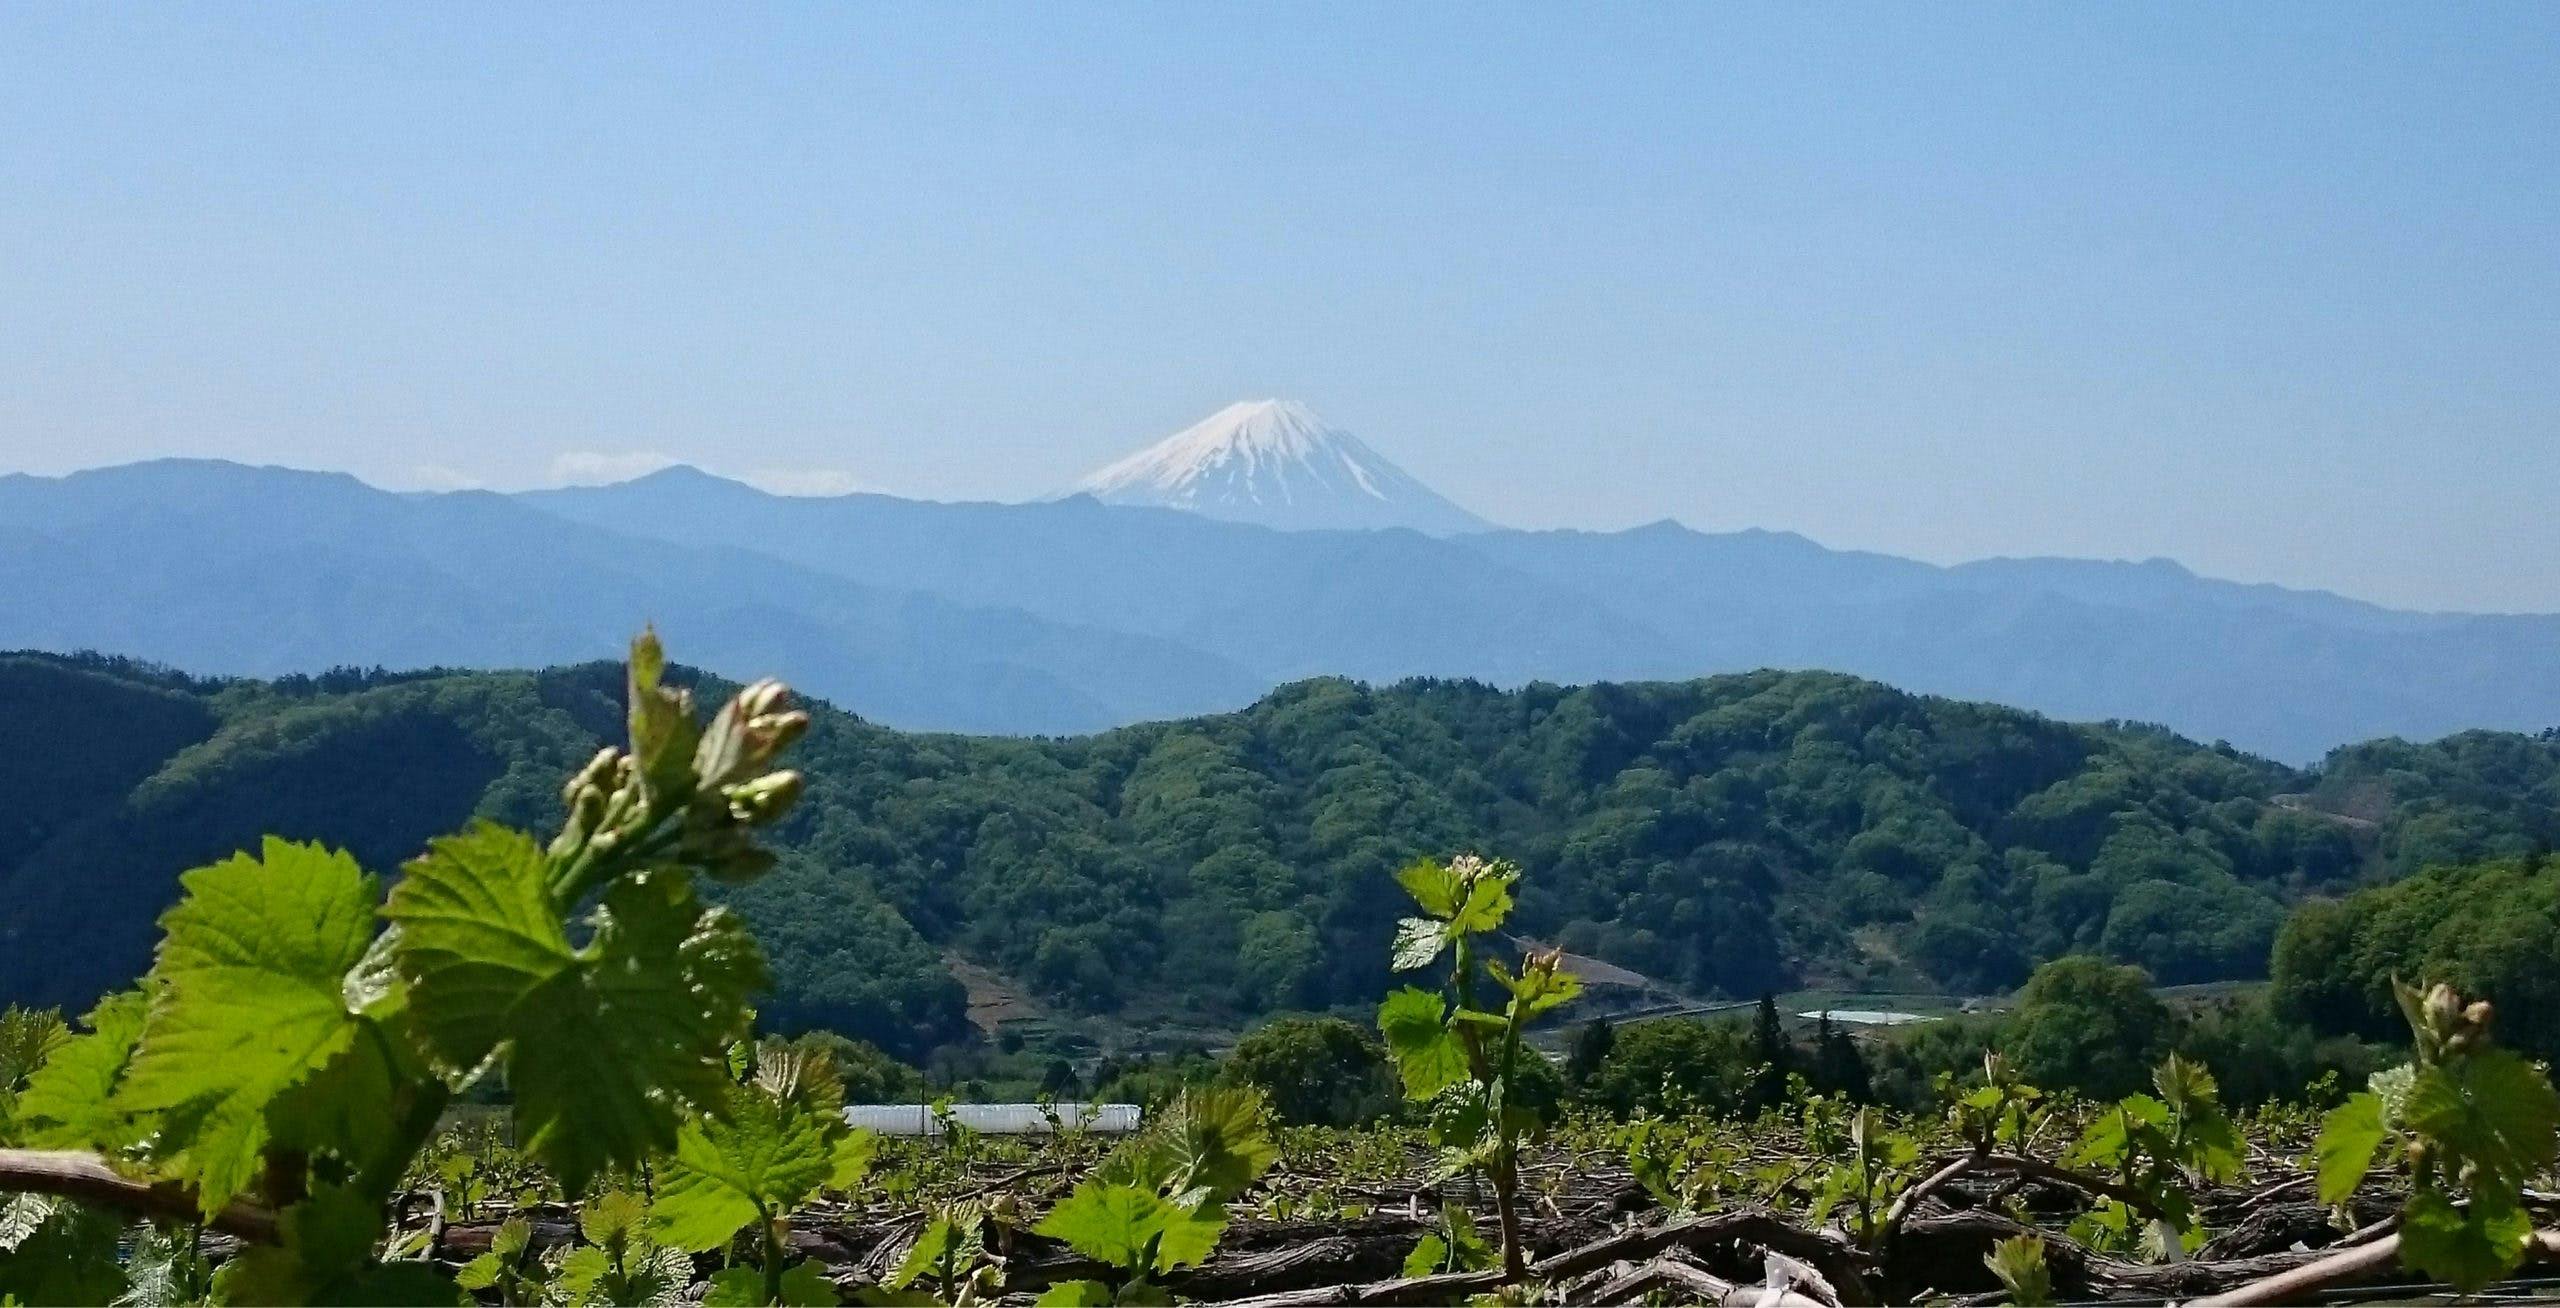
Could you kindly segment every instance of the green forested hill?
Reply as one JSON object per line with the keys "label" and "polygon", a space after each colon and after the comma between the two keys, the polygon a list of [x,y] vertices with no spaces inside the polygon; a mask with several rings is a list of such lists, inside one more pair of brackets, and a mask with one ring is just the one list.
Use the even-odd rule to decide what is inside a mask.
{"label": "green forested hill", "polygon": [[[2143,727],[2069,725],[2006,709],[1921,697],[1839,675],[1758,673],[1690,682],[1496,690],[1474,682],[1416,681],[1375,689],[1333,679],[1292,684],[1243,712],[1058,741],[900,734],[826,711],[797,755],[811,794],[784,829],[782,867],[736,897],[775,957],[774,1023],[829,1025],[910,1053],[961,1033],[963,998],[942,959],[965,955],[1061,1006],[1098,1012],[1129,1005],[1215,1017],[1374,1000],[1399,899],[1388,872],[1417,853],[1481,847],[1531,867],[1524,928],[1682,987],[1740,995],[1803,983],[1986,990],[2012,986],[2036,960],[2079,949],[2115,954],[2170,982],[2260,975],[2284,903],[2441,861],[2528,853],[2560,834],[2560,740],[2488,733],[2351,747],[2308,774]],[[0,781],[0,997],[76,1004],[139,973],[177,872],[274,832],[341,843],[380,871],[473,812],[537,828],[555,821],[556,783],[619,725],[619,668],[202,682],[112,660],[0,657],[0,718],[13,725]]]}

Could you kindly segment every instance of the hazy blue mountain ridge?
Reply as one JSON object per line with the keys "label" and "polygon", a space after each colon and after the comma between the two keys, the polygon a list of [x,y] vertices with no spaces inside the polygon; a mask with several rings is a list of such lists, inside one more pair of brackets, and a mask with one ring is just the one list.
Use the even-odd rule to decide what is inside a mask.
{"label": "hazy blue mountain ridge", "polygon": [[0,544],[0,648],[110,651],[206,673],[264,676],[340,665],[532,667],[604,656],[637,624],[653,621],[711,666],[754,666],[860,703],[862,712],[893,725],[985,731],[1077,732],[1251,698],[1262,681],[1203,653],[1138,634],[1051,622],[1029,614],[860,584],[742,548],[681,543],[572,523],[505,496],[475,492],[427,496],[394,495],[333,475],[191,463],[138,465],[57,479],[0,478],[0,519],[30,525],[15,544]]}
{"label": "hazy blue mountain ridge", "polygon": [[552,513],[695,539],[793,539],[805,564],[854,579],[1148,632],[1219,654],[1276,682],[1328,672],[1380,681],[1411,674],[1476,675],[1501,684],[1701,675],[1766,667],[1840,670],[1925,692],[2006,702],[2072,719],[2139,718],[2303,763],[2346,741],[2396,734],[2423,740],[2470,727],[2533,729],[2560,721],[2560,617],[2410,613],[2321,592],[2201,578],[2176,563],[1998,558],[1949,568],[1875,553],[1834,550],[1785,531],[1698,532],[1667,521],[1625,531],[1493,531],[1437,540],[1409,532],[1279,532],[1165,511],[1070,500],[1035,505],[943,505],[869,496],[787,501],[684,469],[627,484],[525,496]]}
{"label": "hazy blue mountain ridge", "polygon": [[2174,563],[2001,558],[1952,567],[1827,547],[1784,531],[1698,532],[1667,521],[1620,532],[1285,531],[1079,497],[1033,504],[929,503],[876,495],[784,498],[683,467],[607,487],[521,493],[387,494],[342,475],[172,460],[54,478],[0,477],[0,647],[111,650],[203,672],[266,675],[346,664],[522,668],[598,656],[639,621],[658,620],[702,666],[787,676],[876,720],[909,728],[1052,734],[1239,707],[1272,685],[1320,674],[1383,682],[1416,675],[1477,677],[1500,685],[1688,677],[1761,668],[1831,669],[1927,693],[2007,703],[2070,719],[2145,719],[2299,764],[2349,740],[2560,724],[2560,617],[2407,613],[2320,592],[2203,579]]}

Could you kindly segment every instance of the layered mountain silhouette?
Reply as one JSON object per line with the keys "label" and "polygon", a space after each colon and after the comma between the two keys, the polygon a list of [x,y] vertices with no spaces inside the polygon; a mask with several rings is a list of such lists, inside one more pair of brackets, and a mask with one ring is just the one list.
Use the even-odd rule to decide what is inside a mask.
{"label": "layered mountain silhouette", "polygon": [[[683,637],[707,667],[764,667],[891,723],[980,732],[1082,731],[1249,698],[1267,687],[1262,676],[1168,641],[852,581],[764,551],[582,527],[511,497],[479,492],[411,496],[379,491],[345,475],[173,460],[80,473],[62,479],[0,478],[0,647],[111,651],[201,672],[270,675],[340,666],[534,667],[607,655],[641,621]],[[715,492],[761,493],[701,478]]]}
{"label": "layered mountain silhouette", "polygon": [[1824,547],[1790,533],[1703,533],[1667,522],[1623,532],[1276,530],[1175,509],[1108,505],[1089,495],[1036,504],[939,504],[872,495],[788,499],[682,467],[608,487],[523,493],[389,494],[342,475],[173,460],[54,477],[0,476],[0,648],[112,651],[208,673],[273,674],[342,665],[528,667],[607,656],[639,622],[658,621],[694,662],[743,675],[775,673],[876,721],[914,728],[1045,735],[1240,706],[1271,685],[1312,675],[1473,677],[1501,684],[1679,677],[1766,667],[1845,671],[1917,691],[2015,704],[2068,719],[2140,719],[2299,763],[2349,740],[2560,724],[2560,617],[2411,613],[2314,592],[2203,579],[2174,564],[2002,559],[1950,568]]}

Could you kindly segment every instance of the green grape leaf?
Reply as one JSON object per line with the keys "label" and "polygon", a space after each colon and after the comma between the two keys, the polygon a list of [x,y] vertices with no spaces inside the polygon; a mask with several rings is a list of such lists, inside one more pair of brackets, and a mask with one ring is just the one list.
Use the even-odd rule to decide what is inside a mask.
{"label": "green grape leaf", "polygon": [[279,1245],[250,1247],[222,1267],[214,1280],[217,1300],[235,1303],[390,1304],[458,1304],[467,1302],[458,1285],[424,1263],[375,1263],[375,1245],[385,1226],[382,1210],[350,1188],[323,1184],[279,1214]]}
{"label": "green grape leaf", "polygon": [[550,895],[548,858],[528,835],[482,821],[464,833],[431,841],[428,852],[406,865],[382,912],[399,930],[393,962],[409,989],[409,1009],[426,1047],[449,1075],[476,1068],[502,1040],[515,1033],[515,1014],[530,994],[576,966],[578,960]]}
{"label": "green grape leaf", "polygon": [[503,1265],[502,1260],[494,1253],[483,1253],[466,1263],[455,1272],[455,1284],[463,1290],[475,1292],[495,1287],[498,1283]]}
{"label": "green grape leaf", "polygon": [[835,1147],[817,1113],[749,1086],[733,1094],[726,1117],[691,1121],[680,1130],[674,1157],[665,1163],[652,1215],[653,1232],[662,1242],[694,1251],[716,1249],[761,1215],[787,1213],[813,1195],[832,1173]]}
{"label": "green grape leaf", "polygon": [[1499,1262],[1498,1252],[1479,1232],[1472,1214],[1462,1207],[1444,1202],[1443,1220],[1454,1259],[1454,1270],[1467,1271],[1487,1270]]}
{"label": "green grape leaf", "polygon": [[2383,1118],[2384,1104],[2380,1096],[2369,1091],[2356,1094],[2326,1115],[2313,1150],[2319,1198],[2324,1205],[2340,1205],[2355,1192],[2388,1134]]}
{"label": "green grape leaf", "polygon": [[1497,929],[1507,917],[1513,905],[1511,887],[1517,875],[1497,868],[1480,874],[1469,891],[1465,901],[1451,917],[1449,927],[1452,934],[1479,934]]}
{"label": "green grape leaf", "polygon": [[1164,1272],[1205,1262],[1212,1253],[1227,1224],[1224,1213],[1214,1204],[1187,1205],[1173,1204],[1164,1222],[1153,1271]]}
{"label": "green grape leaf", "polygon": [[2121,1110],[2109,1109],[2094,1118],[2064,1160],[2069,1166],[2115,1168],[2126,1158],[2135,1127]]}
{"label": "green grape leaf", "polygon": [[114,1101],[116,1087],[143,1030],[147,1012],[146,999],[138,992],[124,991],[104,997],[83,1020],[89,1031],[60,1046],[30,1077],[16,1104],[17,1127],[27,1144],[47,1148],[87,1148],[114,1153],[138,1141],[144,1133]]}
{"label": "green grape leaf", "polygon": [[1470,1079],[1470,1070],[1463,1045],[1445,1026],[1446,1006],[1440,994],[1406,986],[1391,993],[1380,1007],[1378,1024],[1410,1099],[1428,1099],[1448,1086]]}
{"label": "green grape leaf", "polygon": [[1447,919],[1459,911],[1458,897],[1464,886],[1457,874],[1436,860],[1425,858],[1408,865],[1396,873],[1396,879],[1423,911],[1436,918]]}
{"label": "green grape leaf", "polygon": [[2401,1252],[2406,1263],[2433,1278],[2450,1283],[2461,1293],[2470,1294],[2507,1274],[2519,1264],[2533,1233],[2530,1219],[2513,1197],[2485,1191],[2475,1196],[2467,1211],[2454,1205],[2441,1191],[2429,1189],[2414,1193],[2402,1213]]}
{"label": "green grape leaf", "polygon": [[1163,1119],[1149,1150],[1155,1155],[1148,1180],[1160,1188],[1179,1193],[1202,1192],[1219,1202],[1234,1197],[1251,1185],[1277,1160],[1278,1150],[1267,1129],[1264,1101],[1259,1091],[1247,1088],[1186,1089]]}
{"label": "green grape leaf", "polygon": [[755,1308],[766,1303],[763,1274],[760,1269],[750,1266],[735,1266],[716,1273],[709,1279],[700,1302],[707,1308]]}
{"label": "green grape leaf", "polygon": [[627,1191],[614,1190],[582,1205],[579,1217],[580,1234],[591,1244],[607,1248],[619,1242],[626,1242],[645,1233],[649,1216],[647,1206],[640,1197]]}
{"label": "green grape leaf", "polygon": [[1436,919],[1417,917],[1400,919],[1391,951],[1391,971],[1409,971],[1428,966],[1441,955],[1449,943],[1450,935],[1447,924]]}
{"label": "green grape leaf", "polygon": [[305,1273],[322,1282],[353,1271],[368,1261],[385,1226],[383,1211],[346,1186],[323,1185],[314,1187],[305,1199],[286,1208],[279,1216],[279,1229],[286,1249],[293,1254]]}
{"label": "green grape leaf", "polygon": [[[490,1249],[501,1258],[513,1259],[521,1255],[530,1247],[533,1230],[529,1220],[521,1216],[512,1216],[501,1223],[493,1234]],[[587,1206],[593,1208],[617,1196],[606,1195]],[[582,1230],[587,1224],[582,1213],[581,1222]]]}
{"label": "green grape leaf", "polygon": [[2201,1064],[2172,1053],[2154,1070],[2153,1082],[2163,1101],[2176,1112],[2191,1112],[2206,1106],[2218,1106],[2218,1086],[2208,1070]]}
{"label": "green grape leaf", "polygon": [[854,1302],[879,1308],[938,1308],[942,1301],[937,1295],[920,1286],[903,1289],[893,1289],[883,1286],[874,1286],[857,1290]]}
{"label": "green grape leaf", "polygon": [[743,922],[726,909],[703,910],[683,873],[654,868],[616,880],[595,915],[596,930],[577,967],[541,987],[519,1008],[508,1069],[524,1140],[574,1189],[605,1164],[632,1165],[673,1147],[676,1125],[687,1108],[710,1109],[726,1091],[725,1048],[749,1021],[748,999],[768,981],[764,962]]}
{"label": "green grape leaf", "polygon": [[552,1287],[561,1303],[580,1304],[594,1302],[603,1296],[603,1284],[612,1272],[611,1259],[604,1249],[591,1244],[577,1247],[561,1254],[552,1278]]}
{"label": "green grape leaf", "polygon": [[2187,1125],[2185,1166],[2198,1177],[2211,1182],[2228,1182],[2238,1178],[2243,1164],[2244,1142],[2232,1121],[2217,1108],[2207,1107],[2196,1112]]}
{"label": "green grape leaf", "polygon": [[1132,1185],[1108,1185],[1089,1179],[1058,1205],[1034,1228],[1036,1233],[1064,1241],[1079,1253],[1125,1271],[1143,1270],[1148,1260],[1148,1241],[1164,1233],[1177,1214],[1173,1206],[1151,1191]]}
{"label": "green grape leaf", "polygon": [[822,1267],[813,1260],[804,1260],[786,1267],[780,1280],[781,1293],[779,1303],[790,1308],[835,1308],[840,1302],[834,1286]]}
{"label": "green grape leaf", "polygon": [[897,1268],[882,1284],[891,1289],[902,1289],[922,1277],[935,1271],[946,1258],[958,1259],[974,1237],[974,1231],[964,1233],[948,1213],[936,1212],[921,1231]]}
{"label": "green grape leaf", "polygon": [[2010,1303],[2029,1308],[2053,1303],[2050,1273],[2047,1265],[2045,1241],[2027,1234],[2000,1241],[1983,1260],[2010,1295]]}
{"label": "green grape leaf", "polygon": [[371,1019],[359,1018],[356,1039],[309,1078],[279,1095],[267,1115],[274,1146],[316,1155],[333,1154],[361,1169],[377,1162],[392,1142],[381,1124],[394,1119],[400,1089],[425,1075],[407,1049],[407,1043]]}
{"label": "green grape leaf", "polygon": [[1035,1300],[1035,1308],[1110,1308],[1114,1303],[1114,1296],[1109,1286],[1094,1280],[1073,1280],[1053,1284]]}
{"label": "green grape leaf", "polygon": [[2136,1128],[2145,1127],[2164,1129],[2173,1121],[2173,1113],[2167,1105],[2148,1095],[2134,1094],[2119,1101],[2119,1107]]}
{"label": "green grape leaf", "polygon": [[153,998],[142,1037],[115,1096],[127,1111],[173,1110],[169,1144],[184,1148],[179,1174],[196,1182],[204,1212],[211,1215],[254,1180],[267,1133],[265,1111],[277,1096],[327,1064],[354,1040],[358,1022],[343,993],[346,976],[364,954],[374,932],[375,883],[346,854],[269,837],[260,860],[242,855],[183,875],[183,899],[161,918],[165,933],[152,974]]}
{"label": "green grape leaf", "polygon": [[[1427,1132],[1432,1143],[1473,1151],[1486,1142],[1496,1109],[1486,1088],[1469,1080],[1455,1083],[1433,1098]],[[1471,1154],[1461,1162],[1461,1167],[1473,1165],[1476,1160]]]}
{"label": "green grape leaf", "polygon": [[855,1188],[869,1175],[877,1154],[878,1137],[869,1129],[858,1129],[846,1133],[835,1141],[831,1168],[824,1187],[834,1191],[846,1191]]}
{"label": "green grape leaf", "polygon": [[2560,1095],[2540,1071],[2518,1054],[2492,1047],[2420,1072],[2409,1093],[2404,1112],[2410,1129],[2437,1142],[2499,1182],[2518,1183],[2548,1165],[2554,1156],[2555,1131],[2560,1131]]}
{"label": "green grape leaf", "polygon": [[1407,1278],[1414,1278],[1436,1274],[1444,1268],[1447,1262],[1449,1250],[1447,1243],[1438,1233],[1427,1233],[1419,1240],[1402,1265],[1401,1275]]}
{"label": "green grape leaf", "polygon": [[1582,992],[1582,981],[1575,973],[1558,969],[1532,968],[1509,986],[1516,1002],[1522,1009],[1522,1016],[1529,1017],[1544,1013],[1572,1000]]}
{"label": "green grape leaf", "polygon": [[2156,1156],[2168,1144],[2164,1128],[2171,1122],[2171,1110],[2157,1099],[2138,1094],[2125,1098],[2093,1120],[2065,1161],[2071,1165],[2121,1169],[2137,1150]]}

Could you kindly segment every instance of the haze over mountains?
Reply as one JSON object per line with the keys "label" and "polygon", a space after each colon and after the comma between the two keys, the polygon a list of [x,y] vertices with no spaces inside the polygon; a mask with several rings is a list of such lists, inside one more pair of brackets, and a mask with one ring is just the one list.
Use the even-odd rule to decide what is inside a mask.
{"label": "haze over mountains", "polygon": [[[1121,499],[1156,497],[1196,511],[1104,502],[1092,493],[1032,504],[928,503],[884,496],[780,497],[683,467],[612,486],[519,493],[391,494],[344,475],[168,460],[53,477],[0,476],[0,649],[105,650],[208,673],[272,675],[339,665],[533,667],[605,656],[638,621],[657,620],[694,663],[743,675],[773,673],[890,726],[999,733],[1065,733],[1242,706],[1273,685],[1314,675],[1474,677],[1502,684],[1688,677],[1765,667],[1843,671],[1923,692],[2007,703],[2070,719],[2139,718],[2297,763],[2356,739],[2560,725],[2560,617],[2408,613],[2327,594],[2203,579],[2168,561],[1993,560],[1953,567],[1827,548],[1786,532],[1704,533],[1666,522],[1620,532],[1498,530],[1484,525],[1296,405],[1240,405],[1091,479]],[[1211,514],[1319,523],[1364,513],[1401,524],[1377,529],[1278,530]]]}

